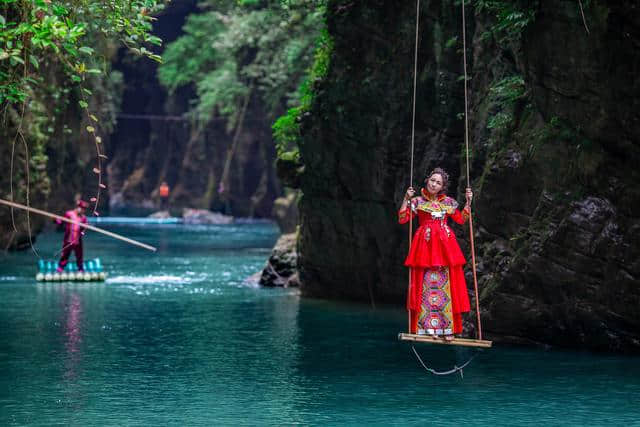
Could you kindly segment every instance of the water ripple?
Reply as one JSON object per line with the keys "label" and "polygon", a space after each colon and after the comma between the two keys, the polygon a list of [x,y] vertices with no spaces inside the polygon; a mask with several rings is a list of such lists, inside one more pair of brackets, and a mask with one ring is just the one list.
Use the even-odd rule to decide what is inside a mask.
{"label": "water ripple", "polygon": [[166,275],[150,275],[148,276],[115,276],[106,280],[107,283],[120,284],[173,284],[177,283],[184,284],[188,284],[202,281],[205,279],[201,278],[194,279],[182,276]]}
{"label": "water ripple", "polygon": [[[408,346],[394,339],[406,322],[405,310],[300,298],[297,289],[265,289],[246,279],[261,269],[277,236],[269,225],[241,224],[230,227],[137,226],[122,229],[130,237],[157,244],[161,250],[152,256],[90,233],[85,251],[102,258],[111,277],[104,283],[36,283],[28,271],[35,265],[32,253],[12,254],[10,260],[0,262],[0,335],[0,425],[326,425],[582,425],[637,425],[640,418],[640,365],[638,358],[497,347],[482,353],[465,369],[464,376],[433,377],[424,373]],[[419,352],[428,364],[443,371],[468,358],[472,350],[422,347]],[[44,233],[38,240],[39,250],[57,252],[61,235]]]}

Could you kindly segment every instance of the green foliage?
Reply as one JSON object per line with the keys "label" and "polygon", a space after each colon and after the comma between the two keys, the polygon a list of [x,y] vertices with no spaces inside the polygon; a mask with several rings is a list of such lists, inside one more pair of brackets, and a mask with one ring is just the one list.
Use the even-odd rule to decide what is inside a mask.
{"label": "green foliage", "polygon": [[288,150],[296,147],[300,133],[299,118],[303,108],[300,106],[289,109],[286,114],[277,119],[272,126],[273,135],[276,142],[276,148],[278,156],[281,157]]}
{"label": "green foliage", "polygon": [[458,36],[452,36],[445,44],[445,49],[450,49],[456,46],[458,42]]}
{"label": "green foliage", "polygon": [[[191,15],[183,27],[184,34],[172,43],[168,44],[163,54],[164,62],[158,69],[158,77],[160,81],[170,92],[174,92],[178,88],[198,81],[209,69],[213,68],[224,60],[211,45],[216,36],[225,30],[225,26],[218,15],[208,13]],[[202,48],[206,45],[210,48]]]}
{"label": "green foliage", "polygon": [[323,21],[324,6],[322,2],[306,0],[268,1],[225,1],[207,0],[200,5],[206,11],[189,17],[183,29],[185,34],[167,46],[164,55],[164,64],[159,67],[159,80],[172,92],[183,86],[194,85],[197,96],[192,110],[199,119],[205,123],[217,115],[229,118],[229,127],[233,127],[246,97],[255,92],[264,103],[268,115],[275,117],[288,105],[296,105],[299,101],[298,87],[311,61],[316,40]]}
{"label": "green foliage", "polygon": [[510,112],[503,112],[501,111],[490,117],[487,122],[487,128],[491,129],[502,130],[507,129],[513,120],[513,114]]}
{"label": "green foliage", "polygon": [[504,78],[493,85],[490,89],[490,101],[496,105],[500,110],[489,118],[487,124],[487,128],[500,131],[506,130],[513,123],[513,109],[516,102],[526,97],[526,90],[523,78],[519,75]]}
{"label": "green foliage", "polygon": [[519,75],[516,75],[504,78],[493,85],[490,89],[490,95],[493,99],[504,102],[513,103],[520,99],[522,99],[525,94],[525,88],[524,79]]}
{"label": "green foliage", "polygon": [[536,131],[533,138],[534,143],[529,148],[529,155],[533,156],[539,145],[552,141],[561,141],[574,148],[577,152],[591,149],[593,145],[592,141],[584,135],[580,128],[576,128],[567,121],[555,116],[554,116],[540,128]]}
{"label": "green foliage", "polygon": [[525,28],[534,21],[539,0],[476,0],[475,5],[478,11],[487,13],[495,17],[495,21],[488,31],[482,35],[485,38],[493,36],[500,42],[519,41]]}
{"label": "green foliage", "polygon": [[[487,142],[494,155],[509,145],[514,138],[518,139],[517,131],[519,127],[526,118],[530,117],[530,102],[528,93],[522,76],[518,75],[512,75],[500,79],[494,82],[489,89],[489,93],[485,100],[488,111],[486,128],[490,131]],[[516,123],[516,117],[519,119]]]}
{"label": "green foliage", "polygon": [[38,90],[45,82],[41,71],[43,67],[61,66],[70,81],[77,83],[83,82],[88,75],[101,73],[96,51],[90,44],[98,39],[119,40],[137,53],[159,61],[160,57],[144,47],[145,43],[160,45],[162,40],[150,34],[152,17],[149,15],[162,7],[158,0],[112,0],[108,2],[100,0],[3,0],[0,4],[0,104],[22,103],[28,94]]}
{"label": "green foliage", "polygon": [[[159,61],[160,57],[145,46],[158,46],[162,41],[151,34],[153,14],[164,6],[161,0],[0,0],[0,107],[2,111],[2,126],[0,132],[3,142],[0,146],[0,166],[9,173],[0,174],[0,189],[9,191],[14,200],[45,200],[54,185],[69,182],[80,174],[76,171],[91,162],[100,172],[100,163],[104,157],[99,131],[111,132],[114,122],[120,74],[104,76],[119,44],[123,44],[140,55]],[[92,141],[96,152],[95,157],[87,153],[91,148],[73,146],[81,141],[85,141],[88,135]],[[105,188],[98,173],[99,188]],[[66,190],[76,191],[77,187]]]}
{"label": "green foliage", "polygon": [[30,181],[34,183],[34,188],[31,189],[34,193],[48,196],[51,190],[51,182],[47,174],[47,169],[48,157],[46,154],[46,145],[49,136],[47,130],[47,126],[49,125],[49,121],[46,115],[46,107],[41,103],[37,102],[33,102],[31,106],[34,119],[29,123],[30,137],[30,155],[29,159],[30,173]]}
{"label": "green foliage", "polygon": [[313,64],[307,76],[303,81],[298,90],[300,102],[300,105],[288,110],[286,114],[277,119],[272,128],[277,150],[278,157],[283,160],[291,160],[292,157],[299,161],[298,141],[300,137],[300,127],[299,123],[302,114],[310,109],[313,98],[313,86],[325,77],[329,69],[331,54],[333,50],[333,42],[325,28],[318,41]]}
{"label": "green foliage", "polygon": [[239,111],[237,107],[237,100],[242,99],[248,95],[249,88],[242,83],[238,78],[237,69],[237,64],[232,61],[228,61],[223,64],[204,76],[198,85],[198,92],[200,96],[196,109],[198,117],[201,121],[206,122],[217,113],[230,118],[229,122],[232,127],[236,122]]}

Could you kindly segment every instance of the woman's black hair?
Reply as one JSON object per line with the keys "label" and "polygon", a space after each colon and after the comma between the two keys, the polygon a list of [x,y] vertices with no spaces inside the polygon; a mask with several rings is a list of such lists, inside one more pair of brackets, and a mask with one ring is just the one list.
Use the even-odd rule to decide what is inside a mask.
{"label": "woman's black hair", "polygon": [[436,167],[427,177],[425,180],[425,186],[430,178],[435,174],[440,174],[442,178],[442,183],[443,185],[441,191],[438,193],[440,194],[446,193],[447,189],[448,191],[449,180],[449,176],[442,168],[438,167]]}

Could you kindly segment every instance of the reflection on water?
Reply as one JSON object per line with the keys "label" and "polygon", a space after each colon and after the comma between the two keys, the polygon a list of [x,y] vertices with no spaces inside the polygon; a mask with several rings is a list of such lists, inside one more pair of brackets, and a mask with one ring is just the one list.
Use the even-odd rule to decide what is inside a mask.
{"label": "reflection on water", "polygon": [[76,293],[72,293],[69,297],[69,305],[65,308],[66,314],[66,325],[65,334],[67,338],[65,345],[67,356],[65,359],[65,379],[72,380],[77,377],[76,369],[78,368],[79,361],[81,357],[79,345],[82,340],[80,326],[80,317],[82,313],[81,303],[81,299]]}
{"label": "reflection on water", "polygon": [[[261,268],[277,235],[274,227],[260,223],[225,227],[123,226],[112,230],[167,249],[152,255],[94,235],[87,235],[87,252],[103,259],[110,275],[107,282],[36,283],[32,278],[36,265],[31,253],[0,255],[0,425],[273,425],[288,424],[469,425],[593,425],[638,423],[640,390],[640,365],[637,358],[569,352],[500,348],[483,351],[465,370],[465,376],[434,377],[426,374],[417,363],[409,346],[395,339],[407,322],[403,310],[299,298],[297,290],[261,289],[244,281]],[[417,348],[430,366],[443,371],[469,358],[473,349],[423,346]],[[60,236],[52,233],[38,238],[39,251],[55,251]]]}

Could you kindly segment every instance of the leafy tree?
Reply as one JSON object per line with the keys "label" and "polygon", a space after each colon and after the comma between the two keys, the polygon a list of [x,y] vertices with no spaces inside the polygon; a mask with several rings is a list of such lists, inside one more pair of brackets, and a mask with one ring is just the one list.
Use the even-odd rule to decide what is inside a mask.
{"label": "leafy tree", "polygon": [[200,5],[205,12],[189,17],[183,29],[186,34],[168,45],[163,55],[165,63],[159,68],[159,79],[171,92],[182,86],[194,84],[197,96],[193,109],[198,119],[205,123],[218,114],[229,118],[229,127],[235,126],[247,98],[254,93],[258,94],[266,107],[267,114],[273,119],[283,112],[285,107],[299,104],[300,95],[298,88],[312,62],[314,49],[323,24],[324,2],[308,0],[269,1],[251,0],[226,1],[206,0]]}
{"label": "leafy tree", "polygon": [[[29,202],[30,188],[32,196],[46,198],[50,190],[50,180],[52,173],[57,175],[57,181],[62,181],[63,172],[49,165],[51,155],[58,158],[58,166],[65,165],[69,158],[68,152],[71,141],[79,142],[89,136],[93,139],[96,151],[95,167],[99,188],[104,188],[101,179],[101,162],[104,157],[98,127],[99,119],[106,118],[106,122],[101,123],[101,130],[108,132],[114,121],[114,88],[118,86],[118,75],[103,78],[119,45],[123,44],[137,54],[159,61],[161,57],[145,46],[161,44],[161,40],[151,34],[153,14],[163,8],[163,0],[0,0],[0,110],[2,122],[0,136],[10,144],[0,144],[0,167],[10,172],[0,176],[0,189],[10,188],[8,198]],[[99,189],[94,200],[98,205]],[[25,165],[21,172],[15,169],[19,166]],[[70,177],[79,172],[67,172]]]}
{"label": "leafy tree", "polygon": [[286,163],[291,163],[295,169],[300,166],[300,158],[299,154],[298,143],[300,136],[300,118],[311,106],[313,98],[313,87],[315,83],[321,81],[327,74],[330,62],[330,58],[333,48],[333,42],[327,31],[323,30],[322,34],[318,41],[315,52],[314,63],[303,80],[298,89],[299,99],[299,104],[291,108],[283,115],[276,120],[272,127],[277,149],[278,159],[282,166]]}
{"label": "leafy tree", "polygon": [[[104,56],[105,52],[96,52],[96,44],[106,50],[115,41],[120,41],[137,53],[159,61],[161,57],[144,47],[144,42],[159,46],[162,40],[150,34],[152,14],[163,6],[156,0],[112,0],[107,2],[99,0],[0,0],[0,104],[23,102],[28,93],[44,84],[44,77],[41,71],[43,65],[59,64],[72,82],[82,82],[88,75],[100,73],[95,56]],[[86,107],[86,101],[80,100],[81,106]]]}

